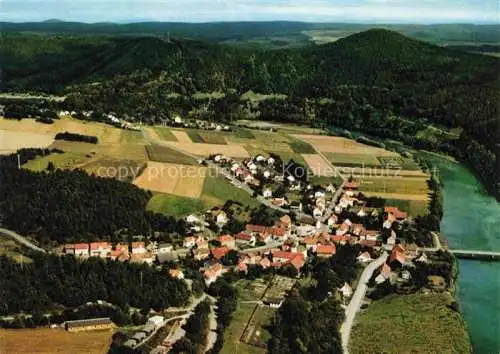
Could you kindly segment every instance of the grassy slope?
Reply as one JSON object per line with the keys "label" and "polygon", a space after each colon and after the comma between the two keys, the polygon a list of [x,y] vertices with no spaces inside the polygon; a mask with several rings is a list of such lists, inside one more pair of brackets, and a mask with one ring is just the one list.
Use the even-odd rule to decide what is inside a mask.
{"label": "grassy slope", "polygon": [[363,353],[470,353],[469,338],[465,323],[460,314],[447,307],[453,299],[447,294],[413,294],[402,296],[391,296],[375,302],[364,311],[360,313],[350,339],[350,354]]}
{"label": "grassy slope", "polygon": [[228,200],[240,201],[244,206],[249,205],[252,207],[256,207],[260,204],[245,191],[236,187],[231,184],[222,176],[216,176],[208,175],[205,180],[201,199],[207,206],[222,205]]}
{"label": "grassy slope", "polygon": [[171,216],[183,216],[187,215],[191,213],[202,211],[206,208],[203,202],[197,199],[178,196],[168,194],[158,193],[153,196],[149,201],[147,205],[147,209],[156,212]]}

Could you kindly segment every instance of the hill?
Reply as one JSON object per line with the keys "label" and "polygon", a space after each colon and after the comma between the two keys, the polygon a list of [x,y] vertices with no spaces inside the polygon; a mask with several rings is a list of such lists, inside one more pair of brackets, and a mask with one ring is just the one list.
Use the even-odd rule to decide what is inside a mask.
{"label": "hill", "polygon": [[[0,58],[4,64],[2,90],[39,90],[65,93],[68,97],[66,104],[75,108],[117,112],[150,121],[160,117],[168,117],[173,112],[199,112],[209,118],[218,119],[245,118],[249,107],[241,98],[243,93],[251,91],[272,96],[258,102],[257,111],[261,118],[303,122],[324,126],[336,126],[400,140],[417,147],[444,150],[469,159],[470,164],[481,166],[477,169],[484,180],[495,180],[494,151],[499,134],[497,95],[500,63],[497,58],[461,52],[412,39],[386,29],[371,29],[324,45],[272,50],[238,47],[198,41],[143,36],[43,36],[11,33],[4,35]],[[458,143],[436,142],[431,145],[415,140],[418,128],[430,122],[451,128],[462,128],[465,132]],[[471,155],[471,137],[490,150],[479,147]],[[285,99],[278,99],[275,94],[284,94]],[[224,93],[214,97],[213,92]]]}

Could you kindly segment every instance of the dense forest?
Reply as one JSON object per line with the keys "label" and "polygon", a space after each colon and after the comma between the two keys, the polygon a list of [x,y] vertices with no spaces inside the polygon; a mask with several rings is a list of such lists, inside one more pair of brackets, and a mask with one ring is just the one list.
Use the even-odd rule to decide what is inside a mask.
{"label": "dense forest", "polygon": [[180,306],[187,303],[189,296],[189,290],[184,282],[171,278],[167,269],[158,269],[150,266],[92,258],[82,261],[70,255],[62,257],[37,253],[30,256],[33,262],[21,264],[4,256],[0,257],[0,314],[4,315],[21,312],[34,313],[43,313],[58,309],[74,308],[87,303],[99,300],[107,301],[123,309],[134,307],[147,311],[153,309],[158,311],[170,306]]}
{"label": "dense forest", "polygon": [[93,144],[97,144],[98,142],[98,138],[94,136],[82,135],[82,134],[66,132],[62,132],[64,133],[57,133],[54,139],[57,140],[76,141],[80,142],[84,142]]}
{"label": "dense forest", "polygon": [[[58,243],[99,240],[121,241],[123,236],[148,235],[153,231],[176,232],[185,233],[185,224],[174,219],[146,211],[146,205],[152,194],[131,184],[112,179],[90,176],[83,171],[67,171],[57,170],[49,172],[35,172],[17,168],[17,155],[0,156],[0,224],[9,229],[34,237],[43,245],[54,241]],[[60,152],[35,149],[26,149],[19,152],[21,164],[39,155]]]}
{"label": "dense forest", "polygon": [[[4,36],[0,55],[3,65],[2,91],[41,91],[65,94],[67,98],[61,106],[70,110],[92,110],[96,112],[114,112],[129,119],[151,122],[170,117],[176,113],[214,120],[250,119],[254,118],[298,122],[324,127],[338,127],[362,131],[368,134],[400,140],[417,147],[448,152],[468,161],[493,190],[496,182],[495,157],[500,129],[498,114],[499,59],[492,57],[453,50],[414,40],[392,31],[373,29],[346,37],[331,44],[274,50],[224,45],[208,42],[141,36],[46,36],[10,33]],[[460,139],[439,139],[429,142],[417,134],[430,123],[448,128],[462,128]]]}

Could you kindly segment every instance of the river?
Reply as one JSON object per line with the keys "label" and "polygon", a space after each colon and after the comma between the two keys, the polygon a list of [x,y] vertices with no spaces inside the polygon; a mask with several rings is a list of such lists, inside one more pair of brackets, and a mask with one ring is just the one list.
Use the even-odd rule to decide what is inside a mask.
{"label": "river", "polygon": [[[487,195],[480,183],[468,169],[443,157],[425,154],[426,159],[434,165],[443,183],[444,207],[444,214],[441,225],[441,232],[451,248],[463,249],[500,251],[500,204],[492,197]],[[475,352],[481,354],[500,353],[500,262],[488,262],[468,260],[460,260],[460,271],[457,296],[461,305],[463,315],[467,323],[472,342]]]}

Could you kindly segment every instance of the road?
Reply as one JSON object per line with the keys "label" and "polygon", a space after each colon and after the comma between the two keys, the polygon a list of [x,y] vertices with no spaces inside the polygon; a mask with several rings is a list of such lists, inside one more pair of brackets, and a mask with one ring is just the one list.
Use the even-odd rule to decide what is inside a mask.
{"label": "road", "polygon": [[45,253],[46,251],[43,249],[35,245],[28,240],[24,237],[10,230],[0,228],[0,235],[6,236],[11,238],[13,239],[24,246],[29,248],[34,251],[41,252]]}
{"label": "road", "polygon": [[353,296],[346,309],[345,318],[340,330],[341,334],[343,353],[348,354],[348,343],[355,317],[361,306],[361,304],[365,296],[367,289],[367,283],[371,278],[375,270],[385,263],[389,255],[385,252],[382,255],[368,265],[364,270],[361,275],[357,286]]}

